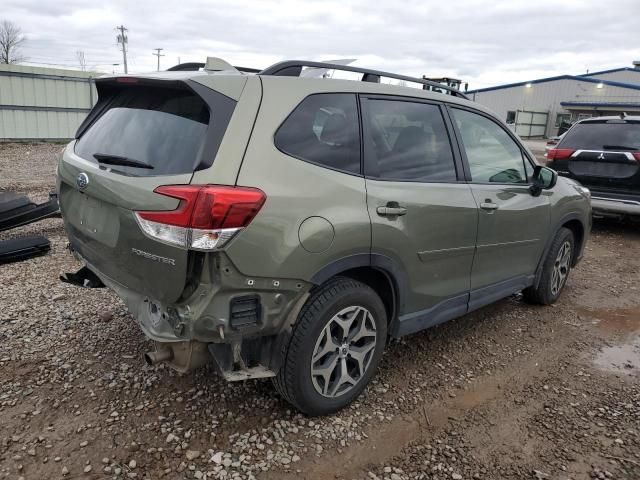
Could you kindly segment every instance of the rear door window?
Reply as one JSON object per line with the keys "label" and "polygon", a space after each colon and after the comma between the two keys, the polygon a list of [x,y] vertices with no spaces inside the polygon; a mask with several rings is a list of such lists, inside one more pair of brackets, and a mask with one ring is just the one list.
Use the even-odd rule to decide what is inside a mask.
{"label": "rear door window", "polygon": [[622,120],[613,121],[593,122],[586,122],[577,124],[567,132],[557,147],[560,148],[569,148],[579,150],[612,150],[627,151],[640,150],[640,123],[633,123]]}
{"label": "rear door window", "polygon": [[436,105],[418,102],[380,99],[367,99],[364,103],[364,121],[370,138],[366,152],[367,176],[388,180],[428,182],[448,182],[457,180],[452,148],[440,108]]}
{"label": "rear door window", "polygon": [[275,136],[275,146],[286,154],[303,160],[334,169],[356,174],[360,174],[360,145],[359,126],[356,96],[352,94],[333,93],[311,95],[301,102],[280,127]]}
{"label": "rear door window", "polygon": [[[133,86],[127,86],[116,93],[106,106],[105,110],[79,139],[75,147],[76,154],[88,160],[108,159],[111,163],[105,166],[124,173],[140,176],[145,175],[151,176],[180,174],[193,172],[200,160],[211,115],[208,107],[203,99],[188,89]],[[111,162],[123,163],[138,163],[148,168],[141,168],[124,165],[116,165]]]}

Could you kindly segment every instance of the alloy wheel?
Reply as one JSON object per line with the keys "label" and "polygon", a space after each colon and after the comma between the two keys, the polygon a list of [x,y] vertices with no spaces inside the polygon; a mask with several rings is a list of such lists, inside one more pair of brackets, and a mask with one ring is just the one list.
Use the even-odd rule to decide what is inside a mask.
{"label": "alloy wheel", "polygon": [[565,241],[559,250],[554,265],[551,278],[551,292],[554,297],[558,295],[565,283],[570,269],[571,253],[572,248],[570,241]]}
{"label": "alloy wheel", "polygon": [[341,310],[331,318],[322,330],[316,342],[311,361],[311,372],[312,382],[316,391],[325,397],[334,398],[342,395],[353,389],[364,376],[374,355],[377,339],[376,326],[372,314],[365,308],[361,306],[351,306]]}

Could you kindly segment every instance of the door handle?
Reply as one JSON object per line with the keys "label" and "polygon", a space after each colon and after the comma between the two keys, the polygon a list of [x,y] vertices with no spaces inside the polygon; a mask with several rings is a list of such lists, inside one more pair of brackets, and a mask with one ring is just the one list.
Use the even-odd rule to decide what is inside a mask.
{"label": "door handle", "polygon": [[388,202],[386,206],[379,206],[376,210],[378,215],[382,216],[393,217],[402,216],[407,214],[407,208],[399,206],[397,202]]}
{"label": "door handle", "polygon": [[486,200],[480,204],[480,208],[484,210],[490,211],[494,211],[498,209],[499,207],[497,204],[492,202],[488,199]]}

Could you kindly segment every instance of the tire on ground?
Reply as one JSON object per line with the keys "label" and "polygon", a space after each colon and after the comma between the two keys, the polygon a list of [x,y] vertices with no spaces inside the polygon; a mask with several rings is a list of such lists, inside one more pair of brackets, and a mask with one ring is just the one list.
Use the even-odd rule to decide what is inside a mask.
{"label": "tire on ground", "polygon": [[[293,326],[289,343],[285,348],[283,364],[273,381],[276,388],[283,398],[305,414],[313,416],[330,414],[348,405],[360,395],[376,371],[385,346],[387,334],[387,317],[384,305],[375,291],[365,284],[346,277],[336,277],[314,289],[301,311],[296,322]],[[327,325],[337,313],[351,306],[363,307],[371,313],[375,327],[375,346],[364,374],[351,389],[332,399],[318,392],[312,380],[311,363],[318,340]]]}
{"label": "tire on ground", "polygon": [[565,279],[556,293],[552,293],[552,281],[559,252],[566,242],[569,242],[571,248],[569,261],[566,273],[567,278],[571,269],[572,260],[575,253],[575,240],[572,231],[567,228],[562,227],[556,235],[546,256],[542,267],[542,271],[538,285],[529,287],[523,291],[524,299],[530,303],[536,304],[547,305],[555,303],[562,292],[567,280]]}

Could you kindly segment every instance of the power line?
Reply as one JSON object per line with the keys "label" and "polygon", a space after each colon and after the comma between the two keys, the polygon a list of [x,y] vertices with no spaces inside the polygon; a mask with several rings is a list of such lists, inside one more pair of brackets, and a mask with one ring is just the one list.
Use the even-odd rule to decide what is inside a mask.
{"label": "power line", "polygon": [[117,42],[122,46],[124,73],[128,74],[127,58],[126,54],[128,39],[126,32],[129,30],[122,25],[115,28],[121,32],[117,36]]}
{"label": "power line", "polygon": [[157,56],[157,71],[160,71],[160,57],[166,55],[159,53],[164,49],[162,48],[155,48],[156,53],[153,53],[154,56]]}

